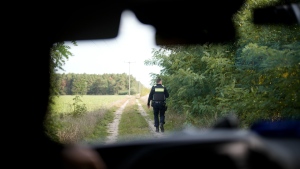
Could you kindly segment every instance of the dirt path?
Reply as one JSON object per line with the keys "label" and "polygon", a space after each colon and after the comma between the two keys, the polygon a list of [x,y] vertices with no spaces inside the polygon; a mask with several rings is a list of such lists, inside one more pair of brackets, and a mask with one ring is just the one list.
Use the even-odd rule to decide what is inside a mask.
{"label": "dirt path", "polygon": [[[107,144],[116,142],[117,141],[118,133],[118,128],[121,118],[122,113],[126,106],[129,101],[129,98],[128,100],[124,102],[122,106],[115,112],[115,116],[113,122],[108,125],[108,129],[109,135],[106,140],[106,142]],[[155,132],[154,122],[152,118],[154,117],[149,117],[147,113],[146,113],[138,99],[136,99],[136,102],[138,106],[140,113],[146,120],[149,126],[149,129],[152,134],[155,138],[163,137],[164,135],[163,133],[159,133]],[[145,104],[147,100],[147,96],[144,96],[139,99]]]}
{"label": "dirt path", "polygon": [[107,138],[106,143],[111,143],[116,142],[118,134],[118,128],[121,117],[122,114],[124,109],[129,101],[128,99],[127,101],[125,101],[123,105],[115,112],[115,116],[113,122],[108,125],[108,131],[110,134]]}
{"label": "dirt path", "polygon": [[138,105],[140,113],[146,120],[148,123],[151,133],[156,137],[162,137],[163,135],[163,133],[159,133],[155,132],[154,121],[150,119],[153,118],[148,116],[148,115],[143,108],[141,104],[140,104],[138,99],[136,99],[136,102]]}

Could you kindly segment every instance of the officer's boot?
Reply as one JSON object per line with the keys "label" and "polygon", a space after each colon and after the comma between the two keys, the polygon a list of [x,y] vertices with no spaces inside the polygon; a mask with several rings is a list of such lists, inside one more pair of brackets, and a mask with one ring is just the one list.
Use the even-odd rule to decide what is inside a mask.
{"label": "officer's boot", "polygon": [[156,127],[156,132],[159,132],[159,127]]}
{"label": "officer's boot", "polygon": [[160,125],[161,132],[164,132],[164,127],[162,122]]}

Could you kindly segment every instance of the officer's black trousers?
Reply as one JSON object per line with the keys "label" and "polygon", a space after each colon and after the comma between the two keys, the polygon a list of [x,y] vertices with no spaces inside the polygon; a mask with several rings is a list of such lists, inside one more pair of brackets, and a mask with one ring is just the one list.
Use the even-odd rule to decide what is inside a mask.
{"label": "officer's black trousers", "polygon": [[162,104],[155,104],[153,105],[154,117],[154,125],[155,127],[159,127],[159,124],[165,124],[165,106]]}

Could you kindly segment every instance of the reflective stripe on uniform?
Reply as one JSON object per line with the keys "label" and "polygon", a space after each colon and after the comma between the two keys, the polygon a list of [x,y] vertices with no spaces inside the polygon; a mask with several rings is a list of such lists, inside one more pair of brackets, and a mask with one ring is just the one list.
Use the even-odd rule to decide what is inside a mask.
{"label": "reflective stripe on uniform", "polygon": [[164,92],[164,88],[155,88],[155,92]]}

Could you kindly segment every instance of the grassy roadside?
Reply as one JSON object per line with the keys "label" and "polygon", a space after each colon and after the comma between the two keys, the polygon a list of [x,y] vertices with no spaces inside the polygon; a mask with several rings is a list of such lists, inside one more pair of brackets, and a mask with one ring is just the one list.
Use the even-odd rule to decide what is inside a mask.
{"label": "grassy roadside", "polygon": [[129,99],[132,100],[132,97],[126,97],[126,99],[123,99],[116,102],[114,102],[113,106],[111,106],[109,110],[107,110],[103,117],[98,119],[98,121],[95,127],[94,128],[93,133],[87,137],[86,136],[85,142],[90,143],[105,143],[106,139],[107,138],[109,134],[107,128],[108,130],[108,125],[114,120],[115,114],[115,113],[124,103],[126,101]]}
{"label": "grassy roadside", "polygon": [[[92,143],[104,143],[106,139],[109,134],[107,129],[109,124],[113,121],[115,116],[114,112],[118,109],[129,99],[129,101],[123,112],[122,116],[120,120],[119,129],[119,141],[124,141],[136,139],[144,138],[151,135],[148,124],[147,120],[153,120],[153,108],[148,109],[146,102],[145,96],[141,97],[137,97],[131,96],[114,102],[114,103],[104,109],[99,110],[92,112],[87,113],[82,116],[78,117],[66,116],[56,116],[55,120],[60,129],[57,133],[60,143],[75,143],[80,142],[89,144]],[[185,119],[179,115],[175,115],[168,111],[166,113],[166,121],[165,128],[166,132],[175,130],[181,127]],[[144,110],[148,115],[146,118],[140,114],[137,103],[136,102],[136,98],[142,106]]]}
{"label": "grassy roadside", "polygon": [[107,127],[114,119],[114,112],[119,108],[115,106],[114,107],[110,107],[112,108],[108,110],[107,111],[103,116],[103,117],[98,119],[96,124],[94,128],[94,130],[90,135],[86,137],[84,142],[89,143],[95,143],[93,142],[100,143],[105,143],[106,138],[109,134],[107,131]]}
{"label": "grassy roadside", "polygon": [[122,99],[110,102],[103,109],[99,109],[95,111],[89,112],[77,117],[73,116],[63,115],[65,116],[59,116],[57,115],[53,117],[53,120],[58,129],[56,133],[58,137],[58,141],[64,144],[81,143],[100,143],[104,142],[106,138],[109,134],[107,130],[108,124],[112,122],[114,118],[114,112],[129,98],[125,97]]}

